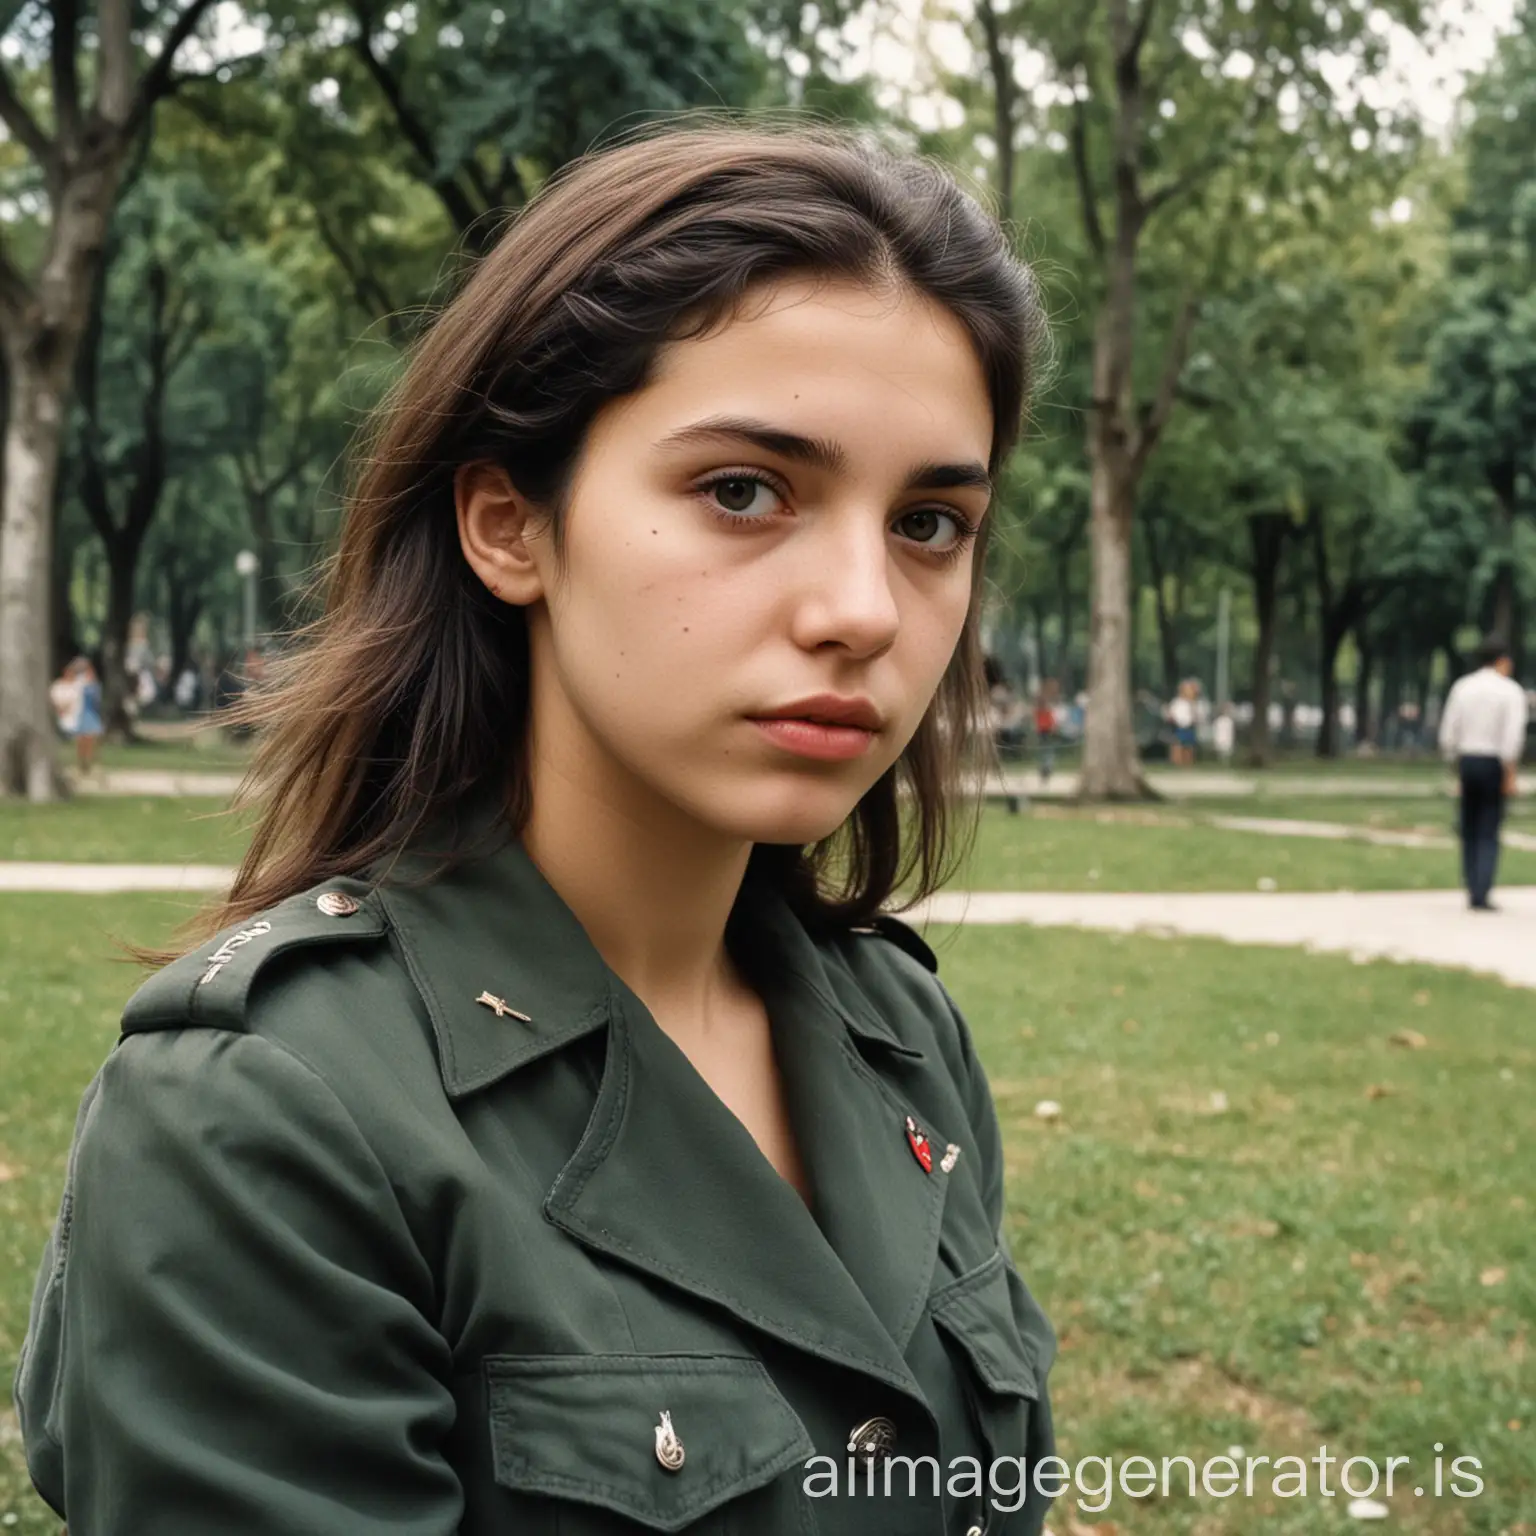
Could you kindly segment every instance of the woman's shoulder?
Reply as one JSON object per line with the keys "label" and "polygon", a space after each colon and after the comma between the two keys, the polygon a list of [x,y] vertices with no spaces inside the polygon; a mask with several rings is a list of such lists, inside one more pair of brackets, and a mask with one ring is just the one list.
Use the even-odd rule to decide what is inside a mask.
{"label": "woman's shoulder", "polygon": [[134,1054],[155,1050],[151,1037],[194,1031],[263,1040],[322,1079],[357,1114],[367,1114],[370,1098],[392,1097],[414,1080],[428,1095],[440,1089],[430,1024],[411,976],[389,942],[390,924],[382,904],[364,881],[334,877],[228,926],[142,982],[123,1008],[119,1048]]}

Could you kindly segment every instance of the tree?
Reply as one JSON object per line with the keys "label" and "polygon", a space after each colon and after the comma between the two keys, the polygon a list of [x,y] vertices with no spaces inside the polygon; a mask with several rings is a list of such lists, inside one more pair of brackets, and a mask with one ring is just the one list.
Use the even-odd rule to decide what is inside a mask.
{"label": "tree", "polygon": [[[1139,487],[1174,411],[1197,316],[1262,245],[1262,229],[1273,199],[1304,200],[1318,184],[1336,187],[1386,167],[1395,127],[1388,116],[1342,96],[1330,81],[1331,67],[1345,59],[1367,74],[1379,64],[1384,48],[1365,11],[1318,0],[1254,0],[1213,5],[1197,0],[1100,0],[1059,8],[976,0],[975,27],[992,82],[998,175],[1026,161],[1014,151],[1024,130],[1041,149],[1028,158],[1029,177],[1069,174],[1075,188],[1083,268],[1091,294],[1091,378],[1083,407],[1091,483],[1092,575],[1089,674],[1082,793],[1091,797],[1126,798],[1146,792],[1136,761],[1130,701],[1133,522]],[[1045,74],[1031,98],[1017,89],[1028,58]],[[1388,13],[1417,24],[1416,0],[1397,0]]]}
{"label": "tree", "polygon": [[[49,601],[54,494],[70,383],[125,165],[139,137],[148,132],[154,105],[180,84],[172,69],[177,56],[208,10],[211,0],[189,0],[155,39],[155,54],[141,70],[133,40],[130,0],[100,0],[90,26],[74,0],[54,0],[47,8],[27,7],[21,19],[30,52],[47,60],[49,123],[27,102],[22,79],[0,66],[0,119],[23,150],[49,212],[30,274],[12,241],[0,244],[0,344],[8,377],[0,563],[0,791],[42,802],[61,792],[52,752],[53,731],[47,699],[50,641]],[[87,57],[91,89],[83,89],[82,53]]]}
{"label": "tree", "polygon": [[1429,376],[1408,424],[1409,458],[1443,498],[1459,498],[1480,517],[1486,530],[1484,622],[1507,637],[1519,655],[1520,639],[1515,522],[1536,512],[1536,8],[1524,7],[1517,30],[1501,40],[1493,65],[1469,90],[1470,115],[1464,131],[1465,185],[1452,214],[1449,279],[1428,344]]}

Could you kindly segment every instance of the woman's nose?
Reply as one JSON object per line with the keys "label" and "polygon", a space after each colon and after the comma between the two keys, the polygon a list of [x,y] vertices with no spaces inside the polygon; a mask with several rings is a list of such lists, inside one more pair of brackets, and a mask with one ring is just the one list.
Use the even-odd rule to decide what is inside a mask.
{"label": "woman's nose", "polygon": [[899,611],[893,588],[889,537],[883,521],[829,517],[805,547],[795,625],[797,642],[807,650],[835,644],[862,658],[877,654],[892,645],[899,627]]}

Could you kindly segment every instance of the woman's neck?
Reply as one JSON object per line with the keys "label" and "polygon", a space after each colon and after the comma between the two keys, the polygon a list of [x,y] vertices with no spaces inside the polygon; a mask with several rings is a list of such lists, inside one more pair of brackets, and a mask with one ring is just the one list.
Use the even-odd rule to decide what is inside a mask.
{"label": "woman's neck", "polygon": [[579,920],[602,958],[675,1038],[707,1036],[710,1021],[722,1017],[742,989],[725,946],[726,925],[746,871],[753,844],[706,829],[673,805],[658,801],[631,777],[614,783],[616,765],[601,764],[578,752],[543,756],[531,750],[532,810],[522,838],[529,856]]}

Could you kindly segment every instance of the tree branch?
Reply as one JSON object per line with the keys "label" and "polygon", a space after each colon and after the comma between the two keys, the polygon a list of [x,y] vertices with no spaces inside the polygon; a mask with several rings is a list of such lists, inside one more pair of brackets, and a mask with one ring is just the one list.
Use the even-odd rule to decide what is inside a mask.
{"label": "tree branch", "polygon": [[360,32],[355,44],[356,53],[384,97],[403,135],[415,153],[423,169],[424,178],[438,196],[449,216],[461,233],[471,229],[481,215],[451,178],[438,174],[436,150],[430,131],[406,101],[400,80],[373,51],[372,17],[354,3],[353,10],[360,24]]}
{"label": "tree branch", "polygon": [[1074,99],[1069,140],[1078,189],[1085,234],[1091,249],[1095,255],[1102,256],[1105,248],[1103,229],[1099,214],[1096,190],[1093,185],[1090,165],[1088,160],[1086,102]]}
{"label": "tree branch", "polygon": [[[143,124],[156,102],[180,84],[172,74],[175,58],[181,47],[193,33],[212,4],[212,0],[192,0],[180,13],[162,43],[161,49],[142,78],[132,103],[130,128],[135,131]],[[104,7],[120,0],[101,0]]]}
{"label": "tree branch", "polygon": [[95,110],[98,116],[115,128],[127,129],[133,109],[133,82],[134,57],[131,39],[130,0],[99,0],[97,11],[98,53],[98,77]]}
{"label": "tree branch", "polygon": [[1168,422],[1176,400],[1178,381],[1186,361],[1200,302],[1191,295],[1186,295],[1182,301],[1170,335],[1159,380],[1151,402],[1135,434],[1130,450],[1138,474]]}
{"label": "tree branch", "polygon": [[50,41],[50,61],[53,95],[54,118],[59,139],[66,143],[74,141],[79,129],[79,84],[77,66],[78,28],[78,0],[53,0],[49,7],[52,20],[52,33]]}
{"label": "tree branch", "polygon": [[1012,61],[1004,44],[996,12],[992,0],[977,0],[976,12],[983,31],[993,88],[994,110],[994,134],[997,157],[997,185],[995,189],[1000,220],[1006,224],[1012,219],[1015,135],[1016,131],[1014,108],[1016,88],[1012,73]]}
{"label": "tree branch", "polygon": [[9,73],[0,67],[0,118],[14,138],[23,145],[34,160],[51,178],[56,164],[56,145],[48,137],[17,94]]}
{"label": "tree branch", "polygon": [[1143,0],[1132,29],[1130,39],[1130,48],[1134,56],[1138,58],[1147,40],[1156,0]]}
{"label": "tree branch", "polygon": [[0,244],[0,314],[8,325],[15,324],[34,300],[33,287],[21,270],[17,267],[6,249]]}
{"label": "tree branch", "polygon": [[347,248],[337,232],[317,205],[313,209],[317,230],[323,242],[352,288],[354,300],[362,311],[378,319],[388,319],[396,313],[398,307],[377,276]]}
{"label": "tree branch", "polygon": [[1226,147],[1211,150],[1178,176],[1171,178],[1158,188],[1146,195],[1144,202],[1144,213],[1149,217],[1161,207],[1183,195],[1211,175],[1228,157],[1230,151]]}

